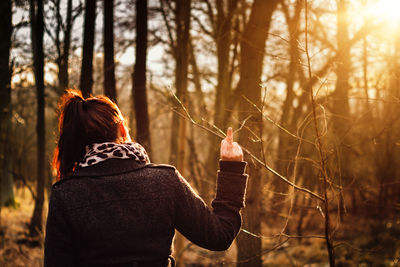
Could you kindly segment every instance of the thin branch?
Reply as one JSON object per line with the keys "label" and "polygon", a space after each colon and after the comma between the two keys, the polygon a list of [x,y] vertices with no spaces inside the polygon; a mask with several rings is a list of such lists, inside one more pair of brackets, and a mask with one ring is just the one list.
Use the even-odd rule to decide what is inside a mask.
{"label": "thin branch", "polygon": [[201,17],[195,16],[193,13],[192,16],[191,16],[194,21],[197,22],[197,23],[202,31],[206,34],[213,38],[215,38],[215,34],[214,36],[213,32],[206,28],[207,27],[203,24],[202,19],[199,18]]}
{"label": "thin branch", "polygon": [[161,0],[160,3],[160,9],[165,25],[167,29],[168,35],[170,40],[170,44],[172,48],[174,56],[175,58],[176,56],[176,47],[174,39],[172,34],[172,30],[170,25],[168,21],[168,19],[164,9],[164,1],[166,0]]}
{"label": "thin branch", "polygon": [[316,112],[316,105],[314,97],[313,87],[311,83],[312,79],[312,75],[311,62],[308,47],[308,0],[304,0],[305,6],[305,51],[307,59],[309,81],[310,81],[309,91],[312,110],[314,124],[317,141],[321,167],[323,183],[322,185],[325,202],[324,200],[325,217],[324,215],[325,225],[325,235],[330,265],[332,267],[336,266],[335,265],[334,250],[331,238],[330,220],[329,213],[329,205],[327,193],[327,184],[328,176],[326,170],[324,152],[318,125],[317,117]]}
{"label": "thin branch", "polygon": [[288,130],[279,124],[277,123],[268,116],[264,115],[259,107],[245,96],[242,97],[246,99],[245,100],[260,112],[262,113],[262,116],[272,123],[280,129],[289,135],[299,140],[304,141],[310,144],[314,144],[314,143],[306,139],[304,139],[300,137],[295,134],[292,133]]}
{"label": "thin branch", "polygon": [[301,187],[293,183],[285,177],[276,171],[266,164],[265,164],[259,159],[253,155],[250,151],[243,147],[242,146],[243,151],[244,151],[250,155],[252,159],[253,159],[258,163],[269,171],[273,174],[278,177],[286,183],[291,186],[295,188],[300,191],[304,192],[318,199],[319,200],[324,202],[325,201],[324,198],[313,192],[308,189],[304,188]]}
{"label": "thin branch", "polygon": [[[324,202],[324,198],[306,188],[303,188],[295,184],[285,177],[273,169],[253,154],[247,149],[243,147],[242,146],[243,151],[244,151],[249,154],[250,157],[256,162],[266,169],[289,185],[297,189],[298,190],[308,194],[317,199]],[[193,119],[188,111],[181,101],[175,94],[171,89],[170,92],[173,96],[178,102],[181,106],[184,111],[186,116],[183,116],[183,114],[179,114],[189,120],[192,124],[213,134],[221,138],[225,137],[225,133],[215,132],[208,128],[203,125],[200,124]]]}

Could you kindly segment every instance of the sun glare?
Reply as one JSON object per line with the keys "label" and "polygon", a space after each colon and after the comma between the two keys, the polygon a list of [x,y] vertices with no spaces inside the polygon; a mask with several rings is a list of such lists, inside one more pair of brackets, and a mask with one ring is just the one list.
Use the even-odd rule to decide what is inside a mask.
{"label": "sun glare", "polygon": [[373,1],[370,1],[370,3],[368,3],[367,13],[372,17],[380,21],[388,23],[390,27],[398,27],[400,23],[400,0],[377,0]]}

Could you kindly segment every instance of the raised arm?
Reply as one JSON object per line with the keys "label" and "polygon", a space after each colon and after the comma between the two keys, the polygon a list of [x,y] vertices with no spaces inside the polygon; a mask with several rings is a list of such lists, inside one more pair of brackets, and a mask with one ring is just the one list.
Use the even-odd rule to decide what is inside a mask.
{"label": "raised arm", "polygon": [[210,209],[198,195],[194,191],[183,177],[177,171],[176,174],[179,180],[179,185],[177,190],[176,207],[176,229],[191,241],[196,244],[207,249],[219,251],[228,249],[240,229],[241,223],[240,209],[244,207],[244,199],[247,177],[244,173],[246,162],[242,162],[243,156],[242,150],[239,145],[233,141],[231,128],[229,129],[226,137],[221,144],[221,154],[220,169],[217,176],[217,187],[215,199],[212,202],[212,209]]}

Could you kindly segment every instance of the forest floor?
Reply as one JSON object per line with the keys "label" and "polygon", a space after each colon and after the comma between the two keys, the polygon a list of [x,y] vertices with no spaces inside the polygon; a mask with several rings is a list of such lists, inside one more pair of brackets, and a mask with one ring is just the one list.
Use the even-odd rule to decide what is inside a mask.
{"label": "forest floor", "polygon": [[[382,221],[347,215],[335,232],[335,256],[337,266],[400,266],[400,219]],[[0,267],[43,266],[43,236],[36,239],[29,238],[27,227],[33,208],[34,203],[29,192],[25,190],[17,190],[16,195],[17,206],[3,208],[1,212],[1,224],[5,235],[0,242]],[[264,251],[262,256],[263,266],[307,266],[320,267],[329,266],[325,240],[320,238],[303,238],[300,243],[300,239],[293,237],[286,240],[287,236],[276,237],[276,233],[280,233],[282,227],[279,223],[276,227],[265,224],[263,228],[262,241]],[[230,249],[225,252],[211,252],[200,248],[187,242],[180,262],[186,267],[217,266],[236,266],[237,245],[232,245]],[[316,233],[320,235],[324,232],[319,223],[320,219],[310,217],[311,222],[316,222],[308,225],[308,229],[313,229],[313,233],[305,231],[303,235],[309,236]],[[46,208],[43,214],[47,214]]]}
{"label": "forest floor", "polygon": [[[1,225],[4,235],[0,241],[0,267],[18,267],[27,266],[38,267],[43,266],[43,236],[36,238],[30,238],[28,232],[28,226],[34,207],[34,202],[29,191],[25,189],[16,190],[15,198],[16,202],[14,207],[3,207],[1,211]],[[47,204],[44,207],[44,214],[47,214]]]}

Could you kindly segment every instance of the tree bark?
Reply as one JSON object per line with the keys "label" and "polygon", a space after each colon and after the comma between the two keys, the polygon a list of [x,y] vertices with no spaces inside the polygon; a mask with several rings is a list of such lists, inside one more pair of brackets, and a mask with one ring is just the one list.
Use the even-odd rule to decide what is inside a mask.
{"label": "tree bark", "polygon": [[93,79],[93,55],[94,45],[95,29],[96,7],[96,0],[86,0],[85,3],[84,33],[83,40],[82,60],[80,82],[80,88],[84,97],[88,97],[92,93]]}
{"label": "tree bark", "polygon": [[[400,132],[399,107],[397,104],[387,104],[382,107],[382,116],[379,121],[380,126],[383,129],[377,140],[377,145],[374,146],[375,152],[376,176],[379,182],[379,188],[377,198],[377,213],[382,220],[391,215],[387,207],[398,205],[398,194],[400,190],[398,186],[399,180],[399,171],[396,164],[400,159],[400,153],[398,148],[393,143],[393,136],[399,136]],[[400,36],[398,33],[393,41],[393,47],[388,54],[388,69],[389,75],[387,93],[391,98],[398,99],[400,96],[400,82],[398,77],[400,77]],[[397,27],[397,32],[400,33],[400,26]]]}
{"label": "tree bark", "polygon": [[[176,96],[185,106],[187,102],[187,78],[188,72],[189,50],[190,11],[191,0],[176,0],[175,14],[176,26],[176,37],[175,58],[176,62],[175,75]],[[180,116],[174,112],[172,116],[171,141],[170,154],[170,163],[178,167],[182,172],[184,167],[184,154],[186,139],[185,135],[186,121],[180,118]],[[179,104],[175,104],[175,110],[181,112],[182,110]]]}
{"label": "tree bark", "polygon": [[[185,107],[188,103],[187,98],[187,81],[189,60],[190,24],[190,20],[191,0],[176,0],[175,5],[176,40],[175,55],[176,64],[175,71],[175,76],[176,96]],[[186,137],[186,120],[179,117],[179,115],[174,112],[172,115],[171,142],[170,151],[170,163],[176,166],[183,176],[185,175],[185,159]],[[175,255],[178,267],[184,246],[184,237],[179,233],[177,231],[174,244]],[[183,113],[183,109],[175,102],[175,111],[179,112]]]}
{"label": "tree bark", "polygon": [[[232,23],[234,18],[234,14],[238,4],[238,0],[228,0],[227,11],[223,8],[226,1],[216,1],[217,9],[217,17],[214,36],[217,50],[217,54],[218,70],[217,75],[218,81],[216,89],[216,96],[214,104],[214,116],[213,123],[218,127],[224,131],[226,131],[229,120],[224,115],[226,114],[227,102],[231,93],[231,81],[230,77],[231,69],[231,60],[230,56],[232,41]],[[209,173],[215,173],[218,167],[219,149],[220,138],[211,133],[209,136],[210,145],[207,160],[207,166],[209,166]],[[213,190],[210,185],[210,181],[204,180],[202,184],[204,188],[202,193],[207,203],[211,201]],[[232,112],[227,112],[231,115]]]}
{"label": "tree bark", "polygon": [[[296,132],[295,126],[297,125],[290,122],[297,121],[296,117],[300,114],[294,112],[293,100],[295,99],[294,86],[296,80],[300,56],[298,50],[298,42],[300,33],[299,29],[301,16],[300,16],[303,5],[302,0],[297,0],[295,4],[295,11],[293,16],[290,16],[289,8],[290,7],[283,3],[282,5],[287,22],[289,35],[289,50],[290,60],[287,73],[286,74],[286,96],[282,108],[282,114],[280,120],[280,125],[291,132]],[[293,140],[293,137],[288,135],[285,131],[279,130],[278,139],[279,139],[278,146],[276,164],[277,171],[287,177],[291,177],[293,168],[293,158],[296,152],[296,144],[297,140]],[[280,194],[275,194],[273,200],[274,209],[280,212],[284,206],[285,201],[284,200],[285,196]],[[275,193],[276,192],[283,192],[287,190],[287,185],[277,178],[273,183]]]}
{"label": "tree bark", "polygon": [[[347,145],[349,142],[350,116],[348,96],[348,92],[350,88],[349,79],[351,71],[350,52],[349,42],[348,21],[347,10],[348,0],[338,0],[337,17],[337,40],[338,52],[340,53],[336,70],[336,75],[337,77],[335,90],[332,95],[333,99],[333,105],[332,109],[334,114],[332,123],[334,136],[338,150],[338,157],[337,161],[338,167],[335,169],[339,170],[336,176],[338,185],[342,187],[342,181],[351,181],[350,173],[349,158],[350,151]],[[344,212],[345,208],[342,194],[340,194],[340,211]]]}
{"label": "tree bark", "polygon": [[[114,21],[114,0],[104,0],[104,53],[104,91],[106,96],[107,96],[115,102],[116,102],[117,98],[116,93],[115,68],[114,57],[114,29],[113,25]],[[147,35],[147,24],[146,26],[146,37]],[[147,2],[145,1],[137,1],[140,2]],[[145,53],[143,57],[146,57]],[[146,70],[144,68],[144,73]],[[146,47],[147,50],[147,44]]]}
{"label": "tree bark", "polygon": [[133,90],[132,94],[136,120],[136,138],[139,143],[142,144],[149,154],[151,154],[151,141],[148,110],[147,94],[146,89],[146,66],[147,44],[147,31],[148,33],[147,16],[148,12],[147,7],[147,0],[136,1],[136,58],[133,76]]}
{"label": "tree bark", "polygon": [[35,206],[29,227],[30,235],[36,236],[42,233],[42,223],[44,198],[45,164],[46,160],[45,155],[45,110],[44,87],[44,58],[43,43],[44,27],[43,4],[43,0],[30,0],[31,33],[32,37],[32,45],[34,65],[34,72],[37,95],[37,124],[36,128],[37,136],[37,180],[36,193]]}
{"label": "tree bark", "polygon": [[58,78],[59,78],[59,89],[60,96],[63,92],[63,91],[69,87],[69,75],[68,71],[69,65],[69,56],[71,39],[72,23],[72,0],[68,0],[67,4],[67,8],[66,27],[64,34],[63,51],[61,57],[59,68]]}
{"label": "tree bark", "polygon": [[1,206],[6,203],[14,202],[13,187],[13,176],[11,175],[10,164],[11,163],[9,151],[9,135],[11,123],[11,72],[10,59],[11,37],[13,28],[12,25],[12,0],[5,0],[0,2],[0,39],[2,40],[0,43],[0,213],[1,211]]}
{"label": "tree bark", "polygon": [[[259,107],[261,103],[261,90],[260,86],[266,42],[273,12],[277,6],[278,0],[255,0],[252,6],[249,21],[245,27],[241,43],[240,42],[241,52],[240,77],[238,91]],[[246,197],[246,206],[243,211],[243,228],[255,234],[261,234],[261,199],[262,193],[261,172],[260,167],[250,162],[252,162],[248,154],[244,157],[249,163],[249,179]],[[262,265],[261,254],[261,239],[240,231],[237,239],[238,251],[237,258],[238,266],[252,266],[256,267]],[[258,137],[262,138],[262,114],[244,99],[240,99],[239,105],[241,121],[251,115],[251,118],[247,121],[247,125]],[[246,148],[257,157],[261,158],[261,148],[260,144],[252,141],[253,136],[250,131],[242,130],[239,135],[239,140],[241,145]]]}

